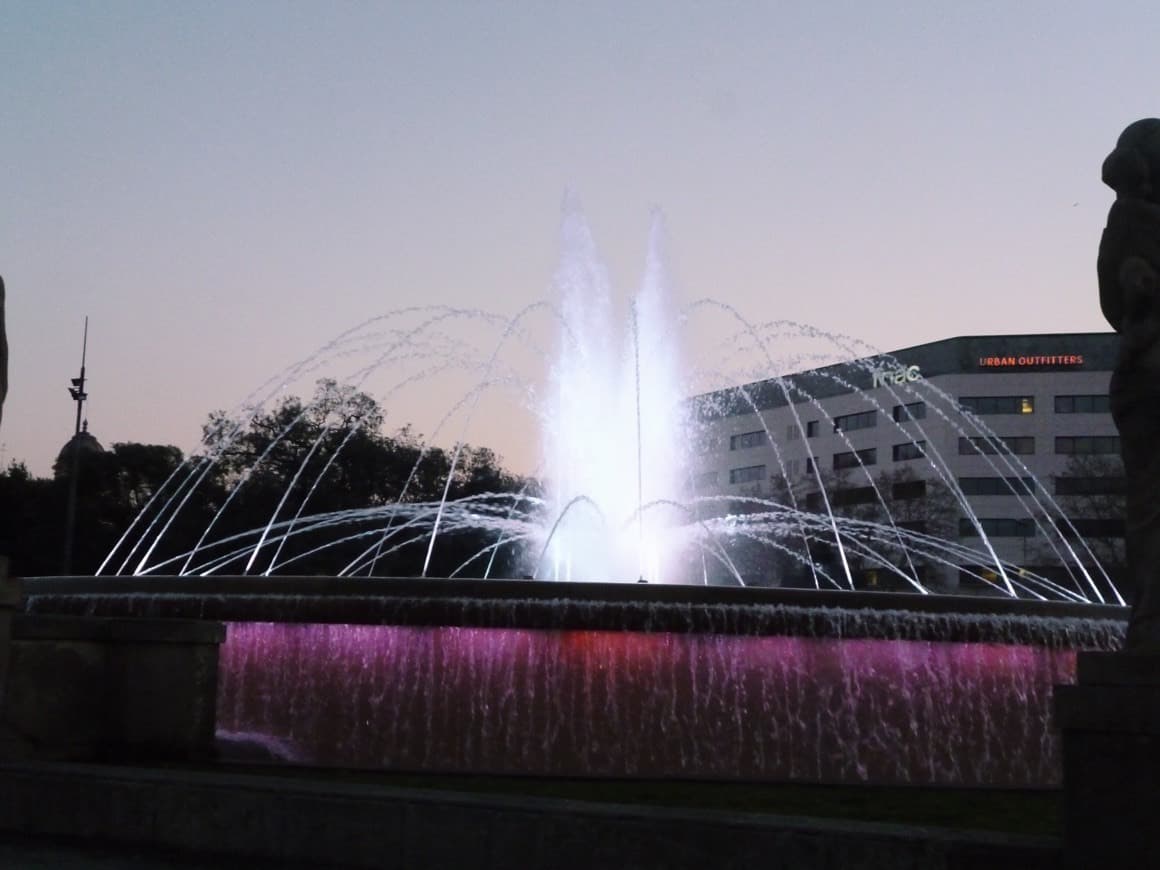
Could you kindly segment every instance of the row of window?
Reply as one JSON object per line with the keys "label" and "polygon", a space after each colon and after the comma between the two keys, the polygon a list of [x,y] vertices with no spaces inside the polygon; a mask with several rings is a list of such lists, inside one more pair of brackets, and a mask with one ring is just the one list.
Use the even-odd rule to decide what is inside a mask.
{"label": "row of window", "polygon": [[892,412],[893,420],[900,423],[912,420],[920,420],[926,418],[926,406],[925,402],[916,402],[912,403],[895,405]]}
{"label": "row of window", "polygon": [[[830,507],[848,507],[874,503],[886,495],[873,486],[843,488],[835,490],[830,497]],[[917,499],[926,496],[926,480],[900,481],[891,485],[890,497],[899,501]],[[822,510],[824,505],[821,493],[814,491],[806,494],[804,502],[806,509],[814,511]],[[899,523],[900,528],[905,524]]]}
{"label": "row of window", "polygon": [[877,426],[878,412],[873,410],[864,412],[837,416],[833,418],[833,432],[848,432]]}
{"label": "row of window", "polygon": [[[1035,438],[1031,436],[995,436],[993,437],[963,437],[959,438],[958,451],[960,455],[971,455],[976,454],[995,455],[1001,452],[1010,452],[1015,455],[1031,455],[1035,453]],[[1103,455],[1120,453],[1120,440],[1118,436],[1057,436],[1054,440],[1054,453],[1062,455]],[[1006,451],[1000,449],[1006,447]]]}
{"label": "row of window", "polygon": [[[959,519],[959,537],[978,537],[980,530],[988,537],[1019,537],[1024,538],[1035,537],[1037,530],[1036,522],[1029,518],[980,518],[974,519],[963,517]],[[1060,523],[1058,529],[1066,537],[1072,538],[1079,537],[1106,538],[1123,537],[1125,533],[1125,521],[1119,518],[1072,518],[1069,523]]]}
{"label": "row of window", "polygon": [[744,467],[731,469],[729,473],[729,480],[730,484],[734,484],[749,483],[763,480],[766,475],[766,465],[755,465]]}
{"label": "row of window", "polygon": [[1056,454],[1079,455],[1120,454],[1120,438],[1116,436],[1061,436],[1055,438],[1055,450]]}
{"label": "row of window", "polygon": [[[1036,486],[1034,479],[1030,477],[958,477],[958,484],[965,496],[979,496],[1033,495]],[[1060,476],[1055,478],[1055,494],[1064,496],[1073,495],[1119,495],[1125,492],[1126,482],[1123,476]]]}
{"label": "row of window", "polygon": [[[1003,447],[1013,455],[1033,455],[1035,451],[1035,438],[1031,436],[1009,436],[1005,437],[960,437],[958,447],[959,455],[998,455]],[[1119,436],[1057,436],[1055,440],[1055,453],[1063,455],[1083,455],[1116,454],[1120,452]],[[832,467],[835,471],[851,469],[877,464],[877,448],[866,448],[861,450],[839,452],[832,455]],[[919,441],[892,445],[892,460],[896,462],[909,461],[926,456],[926,441]],[[806,473],[813,473],[817,460],[815,456],[806,460]]]}
{"label": "row of window", "polygon": [[[1038,531],[1036,522],[1033,518],[985,517],[976,518],[960,517],[958,531],[960,539],[978,537],[980,532],[990,538],[1034,538]],[[1058,528],[1065,537],[1115,538],[1125,536],[1125,522],[1119,518],[1072,518],[1069,524],[1059,524]],[[882,495],[873,485],[838,490],[830,496],[830,507],[837,508],[855,506],[877,502]],[[986,491],[972,492],[976,487],[969,481],[996,481],[1005,486],[1017,486],[1029,491],[1032,485],[1030,478],[961,478],[960,483],[967,494],[1010,494],[1009,488],[1003,493]],[[926,482],[922,480],[898,482],[892,485],[891,495],[896,501],[922,498],[926,492]],[[730,483],[744,483],[762,480],[765,475],[765,465],[731,470]],[[820,492],[811,492],[803,499],[806,510],[818,511],[823,509],[824,503]],[[896,523],[900,529],[918,532],[926,532],[926,522],[921,520]],[[990,490],[992,484],[988,483],[981,489]]]}
{"label": "row of window", "polygon": [[764,430],[759,430],[751,432],[733,435],[730,437],[730,450],[735,450],[752,448],[762,446],[766,441],[766,434]]}
{"label": "row of window", "polygon": [[[1035,413],[1034,396],[964,396],[959,399],[960,407],[979,416],[1025,414]],[[1056,413],[1110,413],[1109,396],[1102,394],[1084,395],[1059,395],[1054,397]],[[836,416],[832,420],[833,432],[849,432],[877,426],[878,411],[869,411]],[[902,423],[926,418],[926,402],[894,405],[891,416],[895,422]],[[766,433],[761,430],[730,436],[730,450],[758,447],[766,443]],[[806,421],[806,436],[811,439],[819,435],[819,420]],[[790,425],[787,429],[787,440],[794,440],[799,437],[797,425]]]}
{"label": "row of window", "polygon": [[921,440],[920,441],[897,444],[892,447],[892,457],[895,462],[908,461],[924,457],[926,455],[925,450],[926,442]]}
{"label": "row of window", "polygon": [[1110,413],[1110,400],[1108,394],[1098,394],[1094,395],[1063,395],[1055,397],[1055,413]]}
{"label": "row of window", "polygon": [[963,455],[983,454],[988,455],[996,455],[1002,452],[1008,452],[1015,455],[1030,455],[1035,453],[1035,438],[1031,436],[1001,436],[987,437],[977,436],[975,437],[960,437],[958,444],[958,454]]}
{"label": "row of window", "polygon": [[[959,399],[959,403],[962,408],[980,416],[988,415],[1031,414],[1035,412],[1035,401],[1033,396],[966,396]],[[1056,413],[1064,414],[1081,413],[1110,413],[1110,403],[1108,394],[1086,394],[1082,395],[1058,395],[1054,397],[1054,409]]]}
{"label": "row of window", "polygon": [[978,537],[981,532],[988,537],[1034,537],[1036,532],[1036,524],[1034,520],[1029,518],[973,518],[961,517],[959,521],[959,537]]}
{"label": "row of window", "polygon": [[832,466],[835,471],[856,468],[860,466],[868,466],[877,464],[877,448],[866,448],[861,450],[837,453],[833,454]]}
{"label": "row of window", "polygon": [[959,398],[960,407],[977,415],[1034,414],[1034,398],[1027,396],[969,396]]}
{"label": "row of window", "polygon": [[965,496],[1000,496],[1016,494],[1021,495],[1031,495],[1035,485],[1034,479],[1030,477],[958,477],[958,484]]}
{"label": "row of window", "polygon": [[[1037,485],[1032,477],[997,476],[959,477],[956,481],[965,496],[988,496],[1033,495]],[[1055,494],[1061,496],[1090,495],[1123,495],[1126,484],[1124,476],[1060,476],[1055,478]],[[913,480],[893,484],[892,497],[898,501],[924,497],[926,492],[926,480]],[[854,505],[874,500],[872,487],[859,487],[839,490],[835,497],[835,505]],[[754,465],[730,470],[729,479],[731,484],[749,483],[764,480],[766,473],[766,465]],[[698,474],[694,480],[695,487],[702,489],[716,485],[718,481],[718,474],[715,470]],[[786,469],[792,477],[796,477],[796,466]],[[807,471],[813,473],[814,467],[807,459]],[[820,504],[820,497],[815,492],[812,496]]]}

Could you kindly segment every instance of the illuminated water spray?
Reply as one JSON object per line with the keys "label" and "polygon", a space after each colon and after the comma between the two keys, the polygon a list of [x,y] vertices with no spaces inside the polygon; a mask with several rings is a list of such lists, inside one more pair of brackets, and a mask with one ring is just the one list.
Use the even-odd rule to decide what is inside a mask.
{"label": "illuminated water spray", "polygon": [[587,225],[574,203],[565,204],[561,259],[555,285],[561,320],[557,357],[550,375],[549,400],[540,412],[545,469],[554,524],[537,576],[566,580],[641,578],[650,581],[675,577],[682,544],[678,523],[688,519],[674,514],[688,475],[688,442],[677,325],[663,263],[662,228],[659,217],[653,217],[642,283],[626,314],[615,310],[610,282]]}

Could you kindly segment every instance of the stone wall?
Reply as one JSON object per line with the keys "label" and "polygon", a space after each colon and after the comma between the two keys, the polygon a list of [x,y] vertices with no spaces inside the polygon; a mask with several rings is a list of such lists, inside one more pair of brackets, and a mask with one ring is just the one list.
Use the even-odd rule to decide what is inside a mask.
{"label": "stone wall", "polygon": [[24,745],[23,754],[52,759],[198,759],[212,756],[216,723],[218,649],[225,632],[220,624],[175,620],[126,620],[79,617],[17,615],[13,620],[5,723]]}

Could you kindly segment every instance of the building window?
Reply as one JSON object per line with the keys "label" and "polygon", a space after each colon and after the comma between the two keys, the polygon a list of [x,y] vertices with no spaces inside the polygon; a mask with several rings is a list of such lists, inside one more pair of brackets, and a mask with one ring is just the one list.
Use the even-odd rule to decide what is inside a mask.
{"label": "building window", "polygon": [[993,496],[1026,495],[1031,494],[1034,488],[1034,480],[1030,477],[1004,477],[993,476],[989,477],[958,477],[958,483],[964,495],[971,496]]}
{"label": "building window", "polygon": [[[991,538],[1006,537],[1034,537],[1036,529],[1034,520],[1027,518],[978,518],[977,522],[986,536]],[[976,537],[979,533],[974,521],[966,517],[962,517],[959,521],[959,537]]]}
{"label": "building window", "polygon": [[751,466],[731,469],[729,473],[729,480],[730,484],[735,484],[748,483],[756,481],[760,481],[765,478],[766,470],[766,465]]}
{"label": "building window", "polygon": [[1055,413],[1110,413],[1110,400],[1108,394],[1092,394],[1088,395],[1059,395],[1055,397]]}
{"label": "building window", "polygon": [[877,492],[874,486],[864,486],[866,487],[844,488],[835,490],[831,497],[831,504],[835,507],[845,507],[871,503],[877,500]]}
{"label": "building window", "polygon": [[878,414],[876,411],[868,411],[859,413],[839,416],[833,418],[833,432],[847,432],[862,429],[876,427]]}
{"label": "building window", "polygon": [[1123,495],[1126,491],[1126,479],[1121,475],[1087,477],[1075,476],[1060,476],[1055,478],[1055,495]]}
{"label": "building window", "polygon": [[1070,518],[1070,529],[1066,524],[1060,523],[1060,531],[1065,537],[1072,538],[1078,537],[1087,538],[1125,538],[1126,526],[1124,518]]}
{"label": "building window", "polygon": [[925,457],[925,441],[916,441],[918,442],[898,444],[892,447],[892,457],[895,462],[907,461]]}
{"label": "building window", "polygon": [[817,457],[807,457],[805,461],[805,470],[807,474],[813,474],[818,467],[818,461]]}
{"label": "building window", "polygon": [[965,565],[960,567],[958,573],[959,587],[965,589],[991,588],[1000,584],[1000,579],[994,565]]}
{"label": "building window", "polygon": [[959,398],[960,406],[965,410],[969,411],[979,416],[1017,414],[1029,414],[1034,413],[1034,398],[1026,396],[968,396]]}
{"label": "building window", "polygon": [[765,432],[762,430],[755,431],[731,436],[730,441],[730,450],[736,450],[752,448],[762,446],[765,442]]}
{"label": "building window", "polygon": [[896,405],[893,408],[893,421],[901,423],[916,420],[925,419],[926,415],[926,403],[921,401],[912,403]]}
{"label": "building window", "polygon": [[718,471],[709,471],[698,474],[694,479],[694,486],[698,489],[709,488],[715,486],[718,481]]}
{"label": "building window", "polygon": [[1031,436],[1006,436],[1002,437],[959,437],[959,455],[971,455],[980,453],[986,455],[995,455],[1001,452],[1000,448],[1004,446],[1009,453],[1016,455],[1031,455],[1035,453],[1035,438]]}
{"label": "building window", "polygon": [[833,470],[840,470],[872,465],[876,464],[876,448],[868,448],[858,451],[837,453],[833,454]]}
{"label": "building window", "polygon": [[806,434],[807,438],[812,438],[818,436],[819,422],[820,421],[814,420],[806,422]]}
{"label": "building window", "polygon": [[1055,440],[1055,450],[1056,454],[1073,455],[1087,455],[1120,454],[1120,438],[1116,436],[1057,436]]}
{"label": "building window", "polygon": [[892,485],[892,497],[896,500],[911,500],[925,497],[926,493],[926,481],[922,479],[898,482]]}
{"label": "building window", "polygon": [[798,439],[800,435],[798,427],[794,424],[789,424],[786,428],[786,437],[787,441],[792,441]]}

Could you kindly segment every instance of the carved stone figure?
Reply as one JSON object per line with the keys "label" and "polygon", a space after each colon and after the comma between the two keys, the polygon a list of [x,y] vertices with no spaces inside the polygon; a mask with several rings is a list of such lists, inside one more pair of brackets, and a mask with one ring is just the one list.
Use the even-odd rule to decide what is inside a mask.
{"label": "carved stone figure", "polygon": [[1100,243],[1097,266],[1102,314],[1121,336],[1120,353],[1109,388],[1112,414],[1120,434],[1127,484],[1126,541],[1133,605],[1125,648],[1126,652],[1160,652],[1160,119],[1144,119],[1127,126],[1102,166],[1102,178],[1116,193]]}
{"label": "carved stone figure", "polygon": [[0,424],[2,424],[3,408],[4,401],[7,393],[8,383],[7,371],[8,353],[5,325],[5,289],[2,277],[0,277]]}

